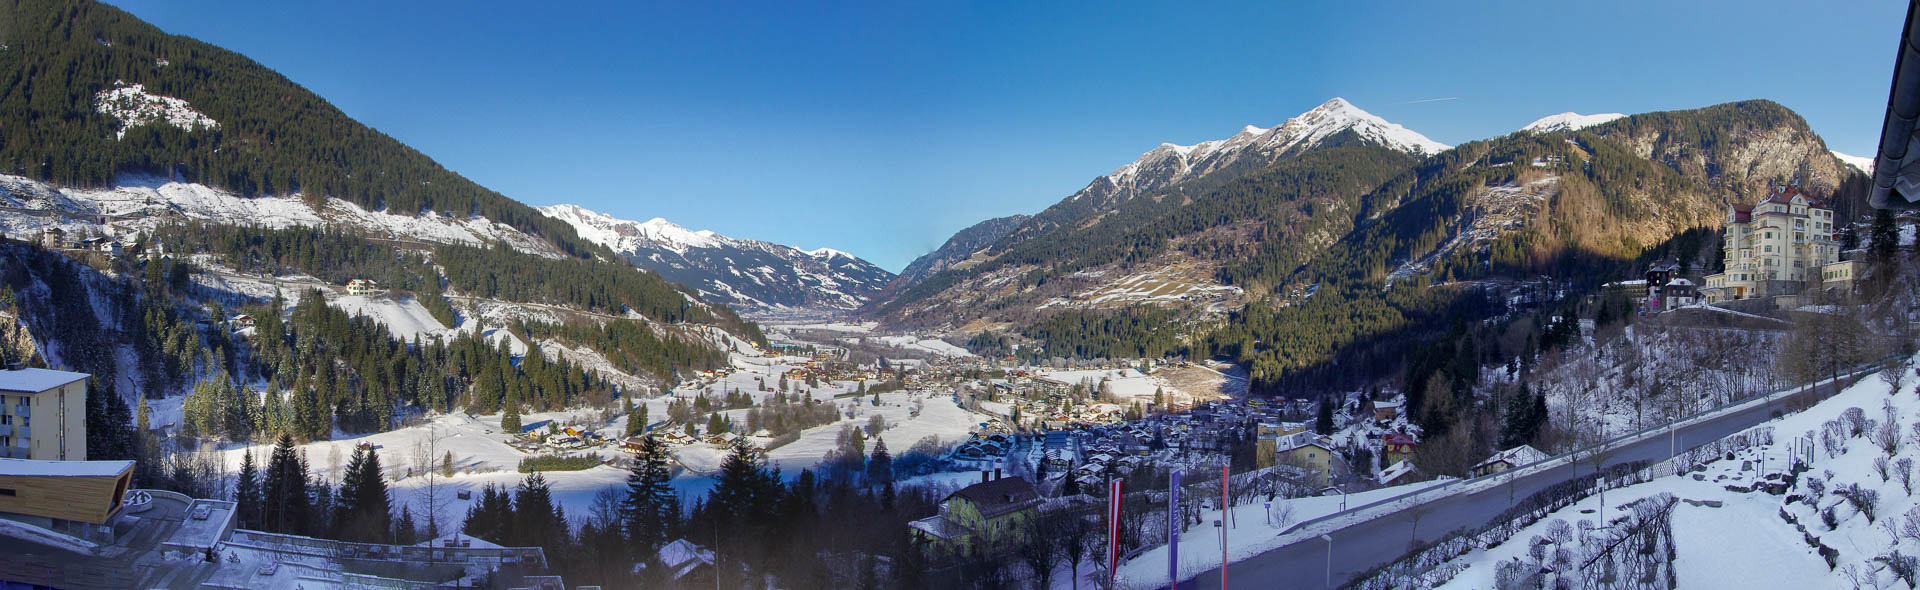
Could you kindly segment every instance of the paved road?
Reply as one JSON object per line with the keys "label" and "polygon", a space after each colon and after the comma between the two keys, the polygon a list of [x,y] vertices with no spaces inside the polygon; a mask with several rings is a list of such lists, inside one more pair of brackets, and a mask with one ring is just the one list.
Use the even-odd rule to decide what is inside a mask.
{"label": "paved road", "polygon": [[[1237,587],[1315,589],[1339,587],[1404,555],[1415,534],[1422,542],[1433,543],[1453,530],[1477,527],[1490,521],[1517,501],[1547,487],[1582,476],[1591,477],[1595,468],[1586,460],[1512,478],[1510,483],[1473,493],[1438,496],[1417,510],[1396,512],[1340,529],[1330,535],[1333,539],[1330,566],[1328,542],[1315,538],[1294,543],[1228,566],[1228,584]],[[1769,419],[1771,408],[1780,408],[1779,393],[1772,404],[1758,404],[1683,426],[1669,436],[1654,436],[1619,448],[1607,461],[1608,466],[1637,461],[1657,462],[1671,457],[1670,448],[1681,452],[1732,435]],[[1184,589],[1220,589],[1220,569],[1216,567],[1178,585]]]}

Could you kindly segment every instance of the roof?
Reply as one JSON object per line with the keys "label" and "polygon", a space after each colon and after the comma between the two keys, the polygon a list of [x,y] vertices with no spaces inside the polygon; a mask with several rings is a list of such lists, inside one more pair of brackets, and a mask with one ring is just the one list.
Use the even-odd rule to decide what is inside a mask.
{"label": "roof", "polygon": [[948,520],[943,516],[937,515],[910,522],[908,526],[944,540],[950,540],[966,534],[965,530]]}
{"label": "roof", "polygon": [[1395,480],[1417,470],[1410,461],[1405,460],[1401,460],[1381,470],[1377,478],[1378,482],[1384,485],[1389,484]]}
{"label": "roof", "polygon": [[1038,495],[1032,484],[1018,477],[1007,477],[987,482],[974,484],[954,492],[947,498],[959,497],[974,503],[983,517],[990,518],[1025,508],[1038,503]]}
{"label": "roof", "polygon": [[1920,19],[1920,7],[1911,4],[1900,38],[1878,150],[1873,166],[1873,175],[1869,201],[1873,207],[1887,209],[1920,209],[1920,187],[1911,163],[1920,160],[1920,155],[1911,149],[1916,133],[1916,120],[1920,118],[1920,28],[1915,21]]}
{"label": "roof", "polygon": [[703,548],[684,539],[678,539],[662,546],[657,554],[657,559],[669,570],[673,578],[677,579],[685,576],[697,567],[713,565],[714,559],[713,551]]}
{"label": "roof", "polygon": [[1383,444],[1392,445],[1412,445],[1417,443],[1417,439],[1412,434],[1394,433],[1390,433],[1383,436]]}
{"label": "roof", "polygon": [[455,532],[414,545],[424,547],[453,548],[470,548],[503,549],[504,547],[481,538],[462,533]]}
{"label": "roof", "polygon": [[1528,445],[1523,445],[1502,451],[1475,465],[1476,468],[1502,462],[1506,463],[1511,466],[1521,466],[1547,459],[1548,455]]}
{"label": "roof", "polygon": [[0,391],[38,393],[86,379],[91,375],[82,373],[34,368],[25,368],[18,370],[10,370],[0,371]]}
{"label": "roof", "polygon": [[135,463],[130,460],[98,461],[67,461],[0,458],[0,476],[57,477],[115,477],[131,471]]}

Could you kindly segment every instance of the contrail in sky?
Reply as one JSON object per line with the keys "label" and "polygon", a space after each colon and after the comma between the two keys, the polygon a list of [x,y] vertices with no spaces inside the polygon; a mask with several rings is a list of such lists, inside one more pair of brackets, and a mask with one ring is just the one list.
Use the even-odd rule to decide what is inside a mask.
{"label": "contrail in sky", "polygon": [[1456,96],[1454,97],[1431,98],[1415,100],[1404,102],[1399,104],[1412,104],[1425,103],[1449,101],[1457,100],[1460,98]]}

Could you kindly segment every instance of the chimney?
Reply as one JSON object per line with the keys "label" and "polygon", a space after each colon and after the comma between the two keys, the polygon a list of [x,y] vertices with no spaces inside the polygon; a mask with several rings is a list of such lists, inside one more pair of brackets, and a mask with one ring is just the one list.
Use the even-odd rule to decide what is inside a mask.
{"label": "chimney", "polygon": [[981,483],[985,483],[990,482],[991,474],[983,470],[981,474],[981,479],[982,479]]}
{"label": "chimney", "polygon": [[1001,479],[1002,475],[1000,468],[995,468],[993,476],[994,480]]}

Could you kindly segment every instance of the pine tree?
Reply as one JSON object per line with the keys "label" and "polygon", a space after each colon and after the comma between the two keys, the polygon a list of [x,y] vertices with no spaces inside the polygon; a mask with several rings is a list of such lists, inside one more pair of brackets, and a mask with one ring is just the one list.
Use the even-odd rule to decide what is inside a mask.
{"label": "pine tree", "polygon": [[1318,408],[1315,425],[1315,431],[1319,434],[1326,435],[1333,433],[1333,406],[1334,404],[1332,396],[1323,396]]}
{"label": "pine tree", "polygon": [[308,510],[312,505],[309,499],[308,474],[304,461],[296,456],[290,435],[283,433],[270,456],[264,482],[264,499],[262,524],[268,532],[291,534],[308,534],[311,520]]}
{"label": "pine tree", "polygon": [[623,398],[626,414],[625,432],[628,437],[640,435],[644,430],[645,422],[644,404],[637,415],[634,406],[630,398]]}
{"label": "pine tree", "polygon": [[261,505],[258,471],[253,452],[249,449],[243,455],[241,469],[235,487],[235,495],[237,526],[247,529],[260,529],[259,516]]}
{"label": "pine tree", "polygon": [[890,487],[893,479],[892,460],[884,439],[877,438],[876,443],[870,459],[867,464],[867,478],[870,485],[885,485]]}
{"label": "pine tree", "polygon": [[518,406],[518,400],[509,397],[503,404],[501,427],[504,432],[513,435],[519,435],[522,431],[521,417]]}
{"label": "pine tree", "polygon": [[462,531],[467,535],[502,544],[511,543],[514,536],[514,510],[511,496],[495,484],[489,483],[484,486],[479,501],[470,507],[462,526]]}
{"label": "pine tree", "polygon": [[409,546],[420,542],[418,538],[419,532],[416,522],[409,506],[403,506],[402,516],[395,526],[393,537],[393,543],[397,545]]}
{"label": "pine tree", "polygon": [[447,451],[443,456],[441,467],[441,477],[453,477],[455,474],[455,465],[450,451]]}
{"label": "pine tree", "polygon": [[628,492],[622,506],[625,534],[636,556],[652,555],[665,540],[679,514],[667,510],[675,505],[675,493],[670,486],[671,473],[666,448],[651,435],[644,435],[641,447],[632,464],[628,480]]}
{"label": "pine tree", "polygon": [[1891,211],[1884,209],[1879,209],[1876,213],[1869,231],[1869,254],[1877,265],[1891,260],[1896,250],[1898,243],[1898,233],[1896,223]]}
{"label": "pine tree", "polygon": [[335,539],[356,542],[385,543],[393,530],[390,497],[383,477],[379,455],[368,445],[362,444],[355,447],[338,493],[334,521]]}
{"label": "pine tree", "polygon": [[534,546],[553,549],[563,546],[570,532],[565,522],[564,517],[553,502],[550,485],[541,473],[536,471],[527,476],[515,491],[513,501],[513,538],[518,546]]}

